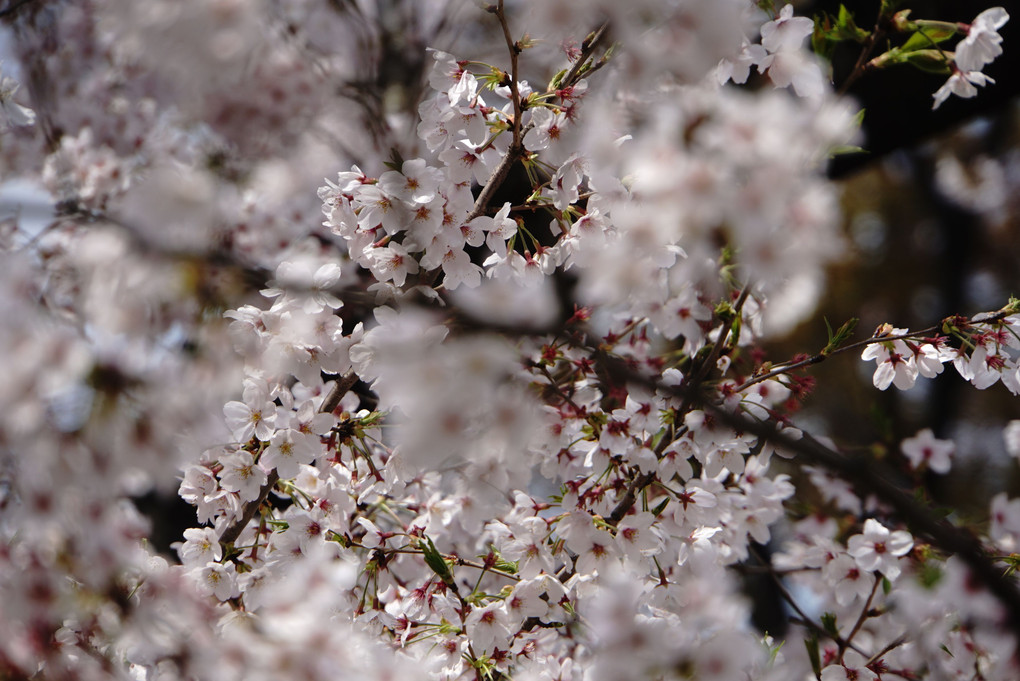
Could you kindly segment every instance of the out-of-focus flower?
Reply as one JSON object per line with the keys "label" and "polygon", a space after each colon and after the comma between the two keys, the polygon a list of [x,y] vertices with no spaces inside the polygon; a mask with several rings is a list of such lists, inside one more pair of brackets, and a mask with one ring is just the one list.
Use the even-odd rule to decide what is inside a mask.
{"label": "out-of-focus flower", "polygon": [[20,88],[20,84],[14,79],[8,76],[1,76],[0,81],[0,109],[6,119],[11,125],[20,126],[34,125],[36,116],[34,111],[13,101],[14,96]]}
{"label": "out-of-focus flower", "polygon": [[952,441],[940,440],[935,438],[931,429],[925,429],[917,433],[915,437],[902,441],[901,450],[908,459],[912,468],[917,469],[924,463],[934,472],[944,474],[950,470],[951,464],[950,457],[954,453],[955,447]]}
{"label": "out-of-focus flower", "polygon": [[1020,420],[1013,420],[1008,424],[1003,433],[1007,451],[1012,457],[1020,459]]}

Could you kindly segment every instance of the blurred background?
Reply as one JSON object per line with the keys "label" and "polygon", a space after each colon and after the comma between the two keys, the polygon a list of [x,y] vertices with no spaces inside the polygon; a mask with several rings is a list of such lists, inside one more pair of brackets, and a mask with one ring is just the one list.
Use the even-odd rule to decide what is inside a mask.
{"label": "blurred background", "polygon": [[[817,352],[827,341],[823,315],[835,327],[851,317],[860,318],[855,340],[866,338],[883,322],[916,330],[936,325],[946,316],[997,310],[1020,291],[1020,41],[1020,1],[968,2],[945,0],[904,3],[913,10],[910,18],[970,22],[984,9],[1001,5],[1012,17],[1002,30],[1004,53],[984,71],[997,81],[971,99],[951,98],[932,112],[932,95],[946,78],[904,66],[868,73],[847,88],[865,111],[863,153],[837,157],[828,172],[844,189],[846,260],[830,272],[828,292],[816,315],[783,341],[772,343],[768,354],[777,358],[801,352]],[[800,421],[816,423],[841,445],[864,448],[875,442],[874,452],[906,472],[897,442],[927,427],[938,437],[955,439],[958,449],[950,475],[925,477],[936,502],[957,508],[963,519],[985,518],[988,498],[1004,489],[1020,494],[1020,470],[1005,452],[1001,428],[1011,419],[1020,418],[1020,400],[999,384],[978,392],[949,368],[935,380],[920,379],[911,391],[877,391],[871,383],[874,362],[860,362],[858,353],[848,353],[811,369],[821,387],[808,399]],[[836,50],[832,65],[837,88],[843,83],[859,53],[858,45],[845,43]],[[861,27],[874,27],[878,1],[852,0],[844,3]],[[798,14],[838,13],[839,1],[797,2]]]}

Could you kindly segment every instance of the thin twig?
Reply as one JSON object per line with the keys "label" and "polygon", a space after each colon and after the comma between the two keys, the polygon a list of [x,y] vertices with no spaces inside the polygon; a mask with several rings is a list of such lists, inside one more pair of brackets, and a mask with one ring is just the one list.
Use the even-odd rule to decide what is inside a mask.
{"label": "thin twig", "polygon": [[636,494],[644,489],[654,481],[656,477],[655,471],[650,471],[632,480],[623,496],[614,508],[610,515],[606,520],[607,524],[614,526],[621,521],[636,501]]}
{"label": "thin twig", "polygon": [[800,617],[800,623],[806,626],[813,631],[835,641],[840,648],[848,647],[859,653],[864,657],[868,656],[851,642],[831,633],[822,626],[811,619],[801,608],[773,568],[770,562],[766,561],[753,547],[748,547],[749,552],[757,558],[759,562],[768,569],[770,575],[782,597]]}
{"label": "thin twig", "polygon": [[872,602],[880,584],[881,580],[876,576],[873,585],[859,616],[846,638],[846,646],[840,644],[839,649],[838,662],[842,664],[846,648],[859,631],[868,617]]}
{"label": "thin twig", "polygon": [[485,213],[496,191],[503,185],[513,166],[523,155],[524,149],[522,144],[511,142],[510,148],[478,196],[471,211],[463,221],[466,223]]}
{"label": "thin twig", "polygon": [[512,139],[506,154],[483,188],[476,200],[472,209],[463,222],[468,222],[485,213],[496,191],[503,185],[513,166],[524,154],[522,139],[522,105],[518,85],[518,57],[521,48],[513,41],[503,8],[503,0],[499,0],[498,4],[489,10],[495,15],[500,23],[510,53],[511,65],[509,86],[514,114],[511,130]]}
{"label": "thin twig", "polygon": [[259,495],[256,499],[249,501],[245,506],[241,518],[236,522],[225,530],[218,540],[222,544],[230,544],[235,542],[250,522],[258,510],[267,498],[270,492],[279,480],[279,473],[274,469],[268,476],[266,484],[261,489]]}
{"label": "thin twig", "polygon": [[[783,598],[799,616],[800,622],[813,631],[835,641],[841,650],[848,647],[856,651],[864,657],[868,656],[850,641],[842,638],[837,633],[835,636],[819,624],[813,621],[801,608],[792,595],[775,572],[770,570],[770,575],[778,590]],[[764,560],[753,547],[749,547],[749,552],[755,556],[765,567],[771,567],[769,563]]]}
{"label": "thin twig", "polygon": [[[593,54],[603,39],[608,29],[609,23],[605,22],[598,28],[590,34],[582,44],[581,53],[577,60],[566,75],[561,81],[561,85],[563,88],[573,86],[581,77],[580,72],[588,60]],[[593,64],[590,70],[585,75],[601,67],[601,64],[597,65]]]}
{"label": "thin twig", "polygon": [[928,334],[937,333],[940,327],[933,327],[895,336],[877,336],[866,339],[838,348],[827,353],[818,353],[800,361],[785,364],[765,374],[753,377],[733,390],[738,393],[758,383],[780,375],[788,373],[804,367],[820,363],[829,357],[872,344],[900,340],[916,340],[926,338]]}
{"label": "thin twig", "polygon": [[[732,322],[720,329],[720,333],[708,356],[701,362],[690,381],[691,386],[699,387],[715,365],[732,330]],[[741,318],[742,308],[749,294],[751,285],[749,281],[742,289],[734,305],[735,318]],[[679,414],[680,419],[685,416],[693,403],[691,399],[697,392],[692,390],[684,398]]]}
{"label": "thin twig", "polygon": [[521,51],[520,45],[513,40],[504,10],[504,0],[498,0],[495,13],[499,22],[510,53],[511,69],[509,86],[514,114],[514,120],[512,128],[512,147],[520,146],[522,137],[522,104],[518,84],[518,58]]}
{"label": "thin twig", "polygon": [[866,661],[864,665],[865,667],[869,667],[880,659],[889,652],[908,641],[907,635],[903,634],[895,639],[889,644]]}
{"label": "thin twig", "polygon": [[838,91],[839,96],[845,95],[852,84],[862,76],[866,69],[867,60],[880,39],[884,36],[884,32],[881,27],[882,17],[880,16],[872,32],[858,57],[853,69],[847,78],[840,87]]}

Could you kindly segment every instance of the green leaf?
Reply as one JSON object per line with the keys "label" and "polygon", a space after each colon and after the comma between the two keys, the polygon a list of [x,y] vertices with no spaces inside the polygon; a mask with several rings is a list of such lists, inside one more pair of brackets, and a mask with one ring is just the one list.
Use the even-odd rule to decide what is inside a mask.
{"label": "green leaf", "polygon": [[331,541],[339,544],[344,548],[350,548],[351,542],[349,538],[334,531],[330,530],[327,534],[327,541]]}
{"label": "green leaf", "polygon": [[719,302],[715,307],[714,314],[718,319],[724,322],[731,321],[736,315],[735,309],[730,301],[724,301]]}
{"label": "green leaf", "polygon": [[734,318],[731,324],[730,332],[732,340],[732,347],[736,348],[739,340],[742,326],[742,317],[738,316]]}
{"label": "green leaf", "polygon": [[820,678],[821,669],[818,638],[813,633],[810,638],[805,639],[805,644],[812,669],[816,678]]}
{"label": "green leaf", "polygon": [[837,624],[837,617],[834,613],[826,612],[821,617],[821,622],[824,630],[835,639],[839,639],[840,636]]}
{"label": "green leaf", "polygon": [[891,583],[889,579],[883,575],[882,582],[882,589],[884,594],[887,595],[891,592]]}
{"label": "green leaf", "polygon": [[929,589],[933,588],[942,578],[942,571],[934,561],[926,561],[921,567],[919,575],[919,581],[922,586]]}
{"label": "green leaf", "polygon": [[663,512],[671,499],[667,497],[655,507],[652,511],[652,515],[655,517],[659,517]]}
{"label": "green leaf", "polygon": [[562,69],[553,76],[548,85],[547,88],[548,91],[554,91],[559,89],[562,83],[563,79],[568,72],[567,69]]}
{"label": "green leaf", "polygon": [[840,145],[830,150],[828,157],[831,158],[842,155],[864,153],[865,154],[870,153],[868,150],[858,146],[850,145]]}
{"label": "green leaf", "polygon": [[390,160],[383,163],[388,168],[401,174],[404,161],[401,154],[396,148],[392,148]]}
{"label": "green leaf", "polygon": [[450,587],[454,584],[453,577],[450,567],[442,555],[436,548],[431,538],[425,536],[423,542],[420,542],[420,548],[422,549],[425,562],[442,581]]}
{"label": "green leaf", "polygon": [[900,47],[900,51],[907,52],[934,48],[941,43],[956,35],[957,31],[955,25],[942,22],[938,22],[933,25],[928,25],[917,31]]}
{"label": "green leaf", "polygon": [[509,561],[500,559],[493,565],[494,569],[510,574],[517,574],[519,568],[517,562]]}
{"label": "green leaf", "polygon": [[[774,664],[779,653],[784,646],[786,641],[784,640],[769,649],[769,665]],[[817,640],[816,642],[815,642],[817,647]]]}
{"label": "green leaf", "polygon": [[827,15],[823,14],[815,15],[814,21],[815,23],[811,38],[811,46],[813,52],[831,62],[838,41],[832,28],[831,21]]}
{"label": "green leaf", "polygon": [[902,54],[896,61],[900,63],[907,63],[924,72],[946,75],[951,74],[951,69],[950,65],[951,57],[940,50],[934,49],[923,49]]}
{"label": "green leaf", "polygon": [[904,0],[882,0],[880,7],[880,17],[886,16],[890,16],[903,1]]}
{"label": "green leaf", "polygon": [[863,42],[870,37],[870,33],[866,30],[859,28],[855,23],[852,14],[841,3],[836,22],[836,34],[839,40],[849,40],[859,42]]}
{"label": "green leaf", "polygon": [[825,348],[821,352],[822,356],[827,356],[836,350],[851,337],[859,320],[856,318],[852,318],[840,326],[834,333],[827,319],[824,320],[828,331],[828,342]]}

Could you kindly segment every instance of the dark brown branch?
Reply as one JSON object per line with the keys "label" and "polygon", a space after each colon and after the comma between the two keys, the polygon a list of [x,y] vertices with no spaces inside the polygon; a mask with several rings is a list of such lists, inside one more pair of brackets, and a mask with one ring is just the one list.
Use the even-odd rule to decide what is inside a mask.
{"label": "dark brown branch", "polygon": [[322,413],[331,413],[339,404],[344,395],[352,388],[359,378],[352,369],[332,383],[330,391],[324,399],[319,411]]}
{"label": "dark brown branch", "polygon": [[510,53],[511,67],[509,86],[513,109],[513,118],[511,131],[512,139],[507,153],[478,196],[471,211],[463,222],[467,222],[485,213],[496,191],[503,185],[513,166],[524,154],[522,127],[522,104],[518,87],[518,59],[521,49],[519,45],[513,41],[505,15],[502,0],[497,5],[489,8],[499,21]]}
{"label": "dark brown branch", "polygon": [[[581,78],[581,70],[598,47],[604,38],[609,26],[608,22],[605,22],[588,36],[582,45],[581,54],[561,82],[561,87],[569,87],[575,85]],[[601,67],[601,63],[593,66],[585,75]]]}
{"label": "dark brown branch", "polygon": [[621,521],[634,504],[636,499],[636,494],[648,486],[655,480],[656,476],[655,472],[650,471],[631,481],[624,495],[617,504],[607,519],[607,523],[614,526]]}
{"label": "dark brown branch", "polygon": [[[708,356],[700,363],[689,383],[695,389],[687,391],[679,414],[680,419],[686,415],[694,402],[692,401],[701,385],[711,370],[715,365],[729,337],[733,321],[720,327],[720,333]],[[736,320],[742,316],[742,308],[750,292],[751,285],[749,281],[743,287],[734,305],[734,313]]]}
{"label": "dark brown branch", "polygon": [[916,501],[912,495],[892,484],[893,474],[882,462],[858,457],[849,457],[825,446],[806,433],[798,441],[777,430],[770,424],[758,422],[712,404],[706,404],[706,409],[712,412],[719,421],[736,430],[753,434],[775,446],[794,453],[804,462],[823,466],[850,484],[861,499],[873,495],[890,507],[898,518],[917,536],[924,538],[947,554],[956,555],[967,564],[975,580],[985,586],[1003,605],[1014,634],[1020,636],[1020,590],[1014,580],[1006,578],[974,534],[937,517],[930,509]]}
{"label": "dark brown branch", "polygon": [[482,190],[476,200],[471,212],[464,220],[465,223],[485,213],[492,198],[505,181],[515,163],[523,157],[524,149],[523,145],[519,143],[512,143],[507,153]]}
{"label": "dark brown branch", "polygon": [[243,510],[242,518],[227,528],[219,538],[220,544],[230,544],[235,542],[250,522],[258,510],[265,501],[270,492],[279,480],[279,474],[274,470],[268,476],[267,482],[262,488],[258,497],[254,500],[248,502]]}
{"label": "dark brown branch", "polygon": [[868,657],[866,653],[855,645],[849,640],[838,636],[834,636],[821,625],[811,619],[803,610],[772,567],[753,547],[749,547],[749,551],[764,565],[768,565],[768,571],[775,585],[781,596],[790,606],[799,617],[799,622],[815,633],[833,640],[842,651],[848,648],[853,649],[864,657]]}

